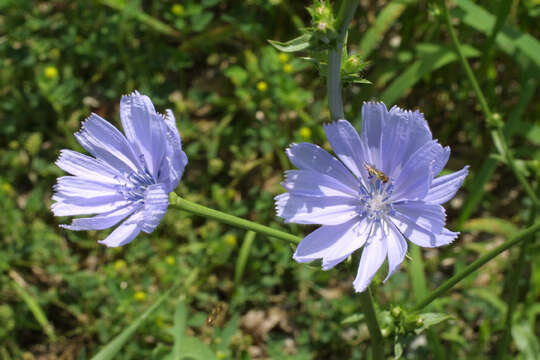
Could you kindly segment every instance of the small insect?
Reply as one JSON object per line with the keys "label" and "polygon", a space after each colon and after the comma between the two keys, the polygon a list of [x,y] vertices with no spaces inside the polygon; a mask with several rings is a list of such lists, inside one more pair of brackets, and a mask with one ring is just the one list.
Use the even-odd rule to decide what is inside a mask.
{"label": "small insect", "polygon": [[226,313],[228,309],[228,305],[224,302],[219,302],[212,308],[207,318],[206,319],[206,325],[210,327],[216,326],[214,325],[220,326],[222,325],[225,319]]}
{"label": "small insect", "polygon": [[387,183],[389,180],[388,176],[373,166],[369,164],[364,162],[364,165],[366,169],[369,173],[377,178],[383,183]]}

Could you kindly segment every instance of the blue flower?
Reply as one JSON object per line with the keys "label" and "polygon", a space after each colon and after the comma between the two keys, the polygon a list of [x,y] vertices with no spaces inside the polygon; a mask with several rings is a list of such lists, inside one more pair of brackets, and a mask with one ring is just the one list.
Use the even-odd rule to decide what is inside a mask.
{"label": "blue flower", "polygon": [[347,120],[340,120],[325,126],[324,130],[337,159],[318,146],[310,143],[293,144],[286,150],[291,161],[299,170],[286,171],[286,179],[282,184],[288,192],[275,197],[277,214],[287,222],[323,225],[304,238],[296,249],[294,259],[299,262],[308,262],[322,258],[322,270],[328,270],[342,261],[359,248],[364,247],[354,285],[356,291],[361,292],[365,290],[384,261],[388,259],[388,277],[398,269],[408,251],[405,238],[422,247],[437,247],[451,243],[459,235],[445,228],[445,209],[440,205],[453,197],[468,173],[468,167],[448,175],[437,177],[447,162],[450,154],[449,146],[444,148],[434,139],[423,114],[394,107],[389,111],[383,103],[365,103],[362,108],[362,128],[361,137]]}
{"label": "blue flower", "polygon": [[68,230],[102,230],[113,226],[125,219],[106,239],[98,242],[110,247],[122,246],[132,241],[140,232],[151,233],[158,225],[168,208],[168,194],[175,189],[181,178],[188,159],[182,148],[181,141],[174,116],[169,109],[164,116],[156,112],[150,98],[135,92],[130,95],[123,96],[120,105],[120,114],[125,136],[107,121],[95,114],[91,114],[84,122],[80,131],[75,134],[76,140],[93,156],[89,156],[70,150],[62,150],[56,164],[62,169],[72,175],[58,178],[54,190],[52,210],[56,216],[64,216],[98,214],[92,217],[74,219],[71,225],[60,225]]}

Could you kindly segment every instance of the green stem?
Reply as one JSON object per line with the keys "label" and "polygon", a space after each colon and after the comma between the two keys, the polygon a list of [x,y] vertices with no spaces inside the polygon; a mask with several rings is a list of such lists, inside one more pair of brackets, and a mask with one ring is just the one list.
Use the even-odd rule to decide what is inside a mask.
{"label": "green stem", "polygon": [[476,260],[460,272],[449,279],[443,284],[436,289],[429,295],[418,303],[412,310],[416,311],[420,310],[429,304],[463,279],[476,270],[504,251],[522,241],[540,229],[540,222],[538,222],[515,235],[510,239],[505,242]]}
{"label": "green stem", "polygon": [[539,206],[540,203],[536,194],[521,172],[516,166],[513,156],[507,145],[502,129],[502,123],[499,116],[495,116],[491,111],[480,87],[473,72],[468,63],[463,53],[461,46],[451,22],[450,14],[447,8],[445,0],[440,0],[445,20],[451,39],[457,54],[476,95],[487,123],[492,129],[491,136],[497,150],[506,161],[507,164],[511,169],[517,179],[533,202],[534,206]]}
{"label": "green stem", "polygon": [[342,0],[336,21],[337,39],[335,46],[328,51],[328,63],[327,86],[328,98],[331,117],[332,121],[344,118],[343,104],[341,94],[341,61],[343,49],[348,27],[352,19],[358,5],[359,0]]}
{"label": "green stem", "polygon": [[375,360],[380,360],[384,359],[384,355],[383,338],[377,321],[370,290],[368,289],[363,292],[359,294],[360,299],[362,308],[365,315],[365,318],[371,338],[371,343],[373,352],[372,357]]}
{"label": "green stem", "polygon": [[169,194],[169,203],[178,209],[190,212],[197,215],[219,221],[244,229],[249,230],[281,240],[296,244],[300,242],[301,238],[291,234],[250,221],[197,204],[182,198],[173,192]]}
{"label": "green stem", "polygon": [[[359,2],[358,0],[342,0],[338,13],[335,25],[338,35],[335,46],[328,51],[328,62],[327,85],[328,96],[330,112],[332,121],[344,118],[343,104],[341,93],[341,63],[344,45],[348,28]],[[384,360],[384,353],[383,340],[377,320],[372,300],[371,294],[369,289],[359,294],[371,338],[374,360]]]}

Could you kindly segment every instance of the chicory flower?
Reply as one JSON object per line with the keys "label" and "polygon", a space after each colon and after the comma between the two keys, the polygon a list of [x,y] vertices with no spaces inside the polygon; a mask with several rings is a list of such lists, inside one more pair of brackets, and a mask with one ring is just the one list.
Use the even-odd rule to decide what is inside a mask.
{"label": "chicory flower", "polygon": [[434,139],[422,113],[403,110],[397,107],[388,110],[383,103],[370,102],[363,105],[361,137],[347,120],[339,120],[324,126],[325,133],[337,159],[318,146],[310,143],[292,144],[286,151],[291,161],[299,170],[286,171],[286,179],[282,184],[288,192],[275,197],[277,214],[287,222],[323,225],[301,240],[293,257],[297,262],[308,262],[322,258],[322,270],[328,270],[338,264],[359,248],[364,247],[354,283],[355,291],[360,292],[365,290],[384,261],[388,260],[388,274],[385,281],[398,269],[407,252],[407,239],[420,247],[437,247],[451,243],[459,234],[445,228],[446,214],[441,205],[453,197],[461,185],[468,172],[468,166],[457,172],[437,177],[448,161],[450,151],[449,147],[443,147]]}
{"label": "chicory flower", "polygon": [[112,227],[124,220],[107,238],[99,242],[109,247],[122,246],[132,241],[140,232],[151,233],[157,226],[168,209],[168,194],[176,188],[183,174],[188,158],[182,149],[181,140],[172,111],[167,110],[165,116],[156,112],[150,98],[136,92],[122,97],[120,105],[120,116],[125,135],[108,122],[96,114],[91,114],[84,122],[80,131],[75,134],[76,139],[92,156],[85,155],[71,150],[62,150],[56,164],[71,175],[58,178],[54,190],[52,210],[56,216],[64,216],[98,214],[96,216],[74,219],[71,225],[60,225],[68,230],[101,230]]}

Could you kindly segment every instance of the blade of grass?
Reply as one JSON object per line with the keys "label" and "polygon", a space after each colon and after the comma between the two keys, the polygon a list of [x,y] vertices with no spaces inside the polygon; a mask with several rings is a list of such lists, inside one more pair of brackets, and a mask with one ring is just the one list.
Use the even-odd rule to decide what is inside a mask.
{"label": "blade of grass", "polygon": [[[424,268],[424,264],[420,247],[410,243],[409,249],[410,249],[412,260],[410,264],[410,275],[414,296],[416,301],[420,300],[428,295],[428,291]],[[444,359],[444,352],[438,337],[434,330],[429,327],[426,332],[428,343],[433,355],[434,359]]]}
{"label": "blade of grass", "polygon": [[192,282],[196,279],[198,270],[194,269],[184,281],[180,281],[175,284],[161,296],[142,314],[130,325],[126,328],[110,342],[97,353],[91,360],[107,360],[114,359],[118,354],[122,348],[135,332],[154,311],[170,296],[173,291],[182,285],[185,287],[189,287]]}
{"label": "blade of grass", "polygon": [[146,25],[152,29],[163,34],[176,38],[180,37],[180,33],[172,27],[138,9],[135,8],[124,1],[114,0],[97,0],[102,4],[107,6],[113,9],[120,11],[142,23]]}
{"label": "blade of grass", "polygon": [[12,286],[17,294],[23,301],[32,313],[37,321],[43,329],[45,333],[52,342],[56,342],[57,338],[54,331],[53,327],[48,320],[44,312],[39,305],[36,299],[23,287],[24,281],[15,271],[11,270],[9,274],[12,279]]}
{"label": "blade of grass", "polygon": [[489,251],[446,281],[440,286],[419,302],[413,308],[414,311],[418,311],[422,309],[454,286],[459,282],[501,253],[506,250],[526,239],[533,234],[540,230],[540,222],[539,222],[521,231],[502,244]]}
{"label": "blade of grass", "polygon": [[245,236],[236,262],[234,278],[234,286],[236,290],[241,281],[246,264],[249,257],[250,251],[256,235],[256,233],[252,231],[248,231]]}
{"label": "blade of grass", "polygon": [[[458,57],[453,49],[433,44],[422,44],[423,48],[432,48],[427,52],[423,51],[425,54],[411,65],[398,77],[388,86],[381,96],[381,100],[387,104],[392,104],[404,94],[426,75],[448,64],[458,60]],[[481,53],[474,48],[469,46],[464,46],[463,49],[464,54],[467,58],[472,57],[478,57]]]}
{"label": "blade of grass", "polygon": [[517,166],[513,154],[506,141],[503,131],[504,123],[501,118],[500,114],[492,112],[480,87],[475,75],[468,62],[463,49],[464,47],[460,42],[454,29],[451,16],[446,5],[446,0],[439,1],[442,10],[442,14],[452,42],[457,55],[477,98],[479,104],[484,115],[484,120],[489,131],[494,145],[500,155],[511,170],[523,189],[527,194],[531,200],[534,206],[540,205],[540,200],[525,176],[522,170]]}
{"label": "blade of grass", "polygon": [[415,0],[395,0],[388,3],[378,14],[374,22],[365,33],[362,38],[359,45],[359,56],[363,59],[367,59],[371,53],[381,41],[384,35],[400,16],[407,6],[415,2]]}
{"label": "blade of grass", "polygon": [[[515,58],[519,53],[523,53],[534,62],[538,66],[540,66],[540,42],[532,36],[526,33],[523,33],[507,25],[503,25],[495,40],[500,49]],[[496,23],[496,18],[483,8],[468,0],[457,0],[456,3],[459,6],[451,12],[452,16],[458,18],[466,24],[479,31],[487,35],[491,34]]]}
{"label": "blade of grass", "polygon": [[[457,221],[456,229],[461,230],[464,224],[477,209],[486,192],[482,190],[484,186],[491,179],[495,171],[498,161],[491,157],[488,157],[481,166],[480,170],[475,176],[473,181],[468,188],[468,195]],[[537,85],[537,81],[534,77],[538,69],[533,65],[529,65],[522,74],[520,83],[523,85],[518,102],[510,114],[504,129],[505,137],[509,139],[517,130],[517,125],[529,103],[533,98]],[[496,150],[492,147],[492,154]]]}

